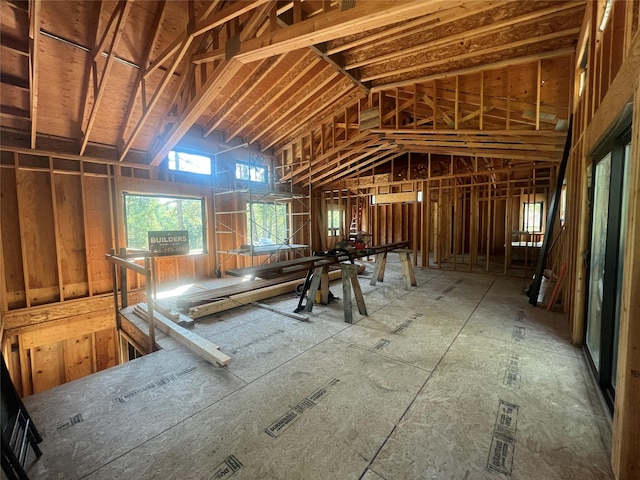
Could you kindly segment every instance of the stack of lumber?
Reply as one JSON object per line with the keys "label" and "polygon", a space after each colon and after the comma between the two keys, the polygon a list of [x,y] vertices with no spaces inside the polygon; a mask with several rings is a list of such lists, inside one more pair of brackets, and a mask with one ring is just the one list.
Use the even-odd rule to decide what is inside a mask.
{"label": "stack of lumber", "polygon": [[[188,316],[195,319],[241,306],[250,305],[261,300],[293,292],[296,286],[300,283],[300,279],[296,279],[290,281],[247,291],[241,293],[229,295],[228,297],[220,297],[208,303],[201,305],[189,308],[188,312]],[[329,272],[329,280],[340,278],[341,271]],[[255,282],[246,282],[250,284]]]}
{"label": "stack of lumber", "polygon": [[[182,327],[178,325],[158,312],[154,310],[153,319],[154,326],[167,335],[179,342],[204,359],[215,365],[226,366],[232,358],[220,351],[220,347]],[[148,321],[148,308],[146,303],[139,303],[133,308],[133,313],[143,320]]]}
{"label": "stack of lumber", "polygon": [[183,295],[177,298],[176,303],[177,308],[185,310],[220,299],[254,290],[292,281],[297,281],[296,285],[304,280],[304,274],[295,273],[272,279],[266,279],[247,281],[240,283],[208,290],[191,294]]}

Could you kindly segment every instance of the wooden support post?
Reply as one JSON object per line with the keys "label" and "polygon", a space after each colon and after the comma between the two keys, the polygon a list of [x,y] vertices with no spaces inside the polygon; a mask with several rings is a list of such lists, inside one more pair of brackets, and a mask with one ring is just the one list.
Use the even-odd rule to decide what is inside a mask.
{"label": "wooden support post", "polygon": [[378,281],[382,282],[384,278],[384,274],[386,263],[387,251],[377,254],[376,262],[372,276],[370,281],[370,285],[375,286]]}
{"label": "wooden support post", "polygon": [[[121,307],[124,308],[128,306],[128,297],[127,293],[128,289],[128,281],[127,268],[121,265],[120,270],[120,281],[121,303]],[[126,248],[120,248],[120,254],[122,258],[126,258]]]}
{"label": "wooden support post", "polygon": [[317,267],[314,271],[312,280],[308,292],[308,297],[307,302],[305,308],[306,311],[311,312],[315,301],[315,296],[320,286],[322,276],[324,268],[322,265],[321,267]]}
{"label": "wooden support post", "polygon": [[367,312],[361,288],[358,281],[357,274],[357,265],[347,264],[342,263],[341,266],[342,279],[343,295],[343,304],[344,318],[346,323],[353,323],[352,310],[352,297],[351,292],[352,288],[357,304],[359,313],[362,315],[367,315]]}
{"label": "wooden support post", "polygon": [[487,213],[485,225],[486,227],[486,264],[485,268],[486,272],[489,272],[490,251],[491,229],[490,227],[491,223],[491,182],[487,186]]}
{"label": "wooden support post", "polygon": [[329,304],[329,279],[328,275],[329,269],[329,265],[322,266],[322,273],[320,279],[321,303],[325,305]]}
{"label": "wooden support post", "polygon": [[149,352],[155,352],[155,329],[153,311],[154,313],[153,283],[154,284],[151,266],[151,260],[148,256],[144,260],[146,287],[146,291],[148,310],[149,341]]}
{"label": "wooden support post", "polygon": [[411,251],[407,250],[408,251],[399,251],[400,260],[401,262],[402,274],[404,286],[406,290],[411,290],[411,286],[417,286],[417,284],[413,268],[410,257]]}

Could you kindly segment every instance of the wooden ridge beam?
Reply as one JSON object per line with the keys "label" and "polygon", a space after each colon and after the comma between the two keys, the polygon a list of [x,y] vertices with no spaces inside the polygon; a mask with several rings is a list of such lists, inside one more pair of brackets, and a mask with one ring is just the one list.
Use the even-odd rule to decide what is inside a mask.
{"label": "wooden ridge beam", "polygon": [[358,2],[355,7],[344,11],[332,10],[294,24],[290,27],[268,32],[256,38],[241,43],[235,57],[244,64],[264,58],[328,41],[340,36],[345,36],[411,19],[462,4],[459,0],[435,0],[428,2],[417,0],[399,0],[392,3],[388,2]]}

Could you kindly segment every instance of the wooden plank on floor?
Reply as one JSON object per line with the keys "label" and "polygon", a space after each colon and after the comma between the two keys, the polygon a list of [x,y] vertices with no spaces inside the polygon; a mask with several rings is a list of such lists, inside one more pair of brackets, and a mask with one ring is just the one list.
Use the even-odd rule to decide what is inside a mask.
{"label": "wooden plank on floor", "polygon": [[[176,324],[157,312],[154,312],[154,325],[162,332],[184,345],[192,351],[211,363],[216,365],[225,366],[231,361],[230,357],[219,350],[220,347]],[[138,304],[134,309],[134,313],[144,320],[147,320],[147,315],[146,304]]]}

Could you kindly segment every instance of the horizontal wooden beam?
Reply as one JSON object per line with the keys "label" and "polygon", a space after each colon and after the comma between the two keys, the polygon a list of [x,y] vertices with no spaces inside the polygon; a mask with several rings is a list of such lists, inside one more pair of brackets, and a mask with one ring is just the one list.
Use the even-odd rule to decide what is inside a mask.
{"label": "horizontal wooden beam", "polygon": [[355,7],[344,11],[333,10],[296,23],[291,26],[266,33],[254,39],[241,43],[238,51],[234,57],[242,62],[248,63],[282,53],[315,45],[341,37],[384,26],[413,19],[419,16],[432,13],[461,4],[461,0],[434,0],[427,2],[420,0],[400,0],[392,2],[383,1],[367,2],[357,2]]}

